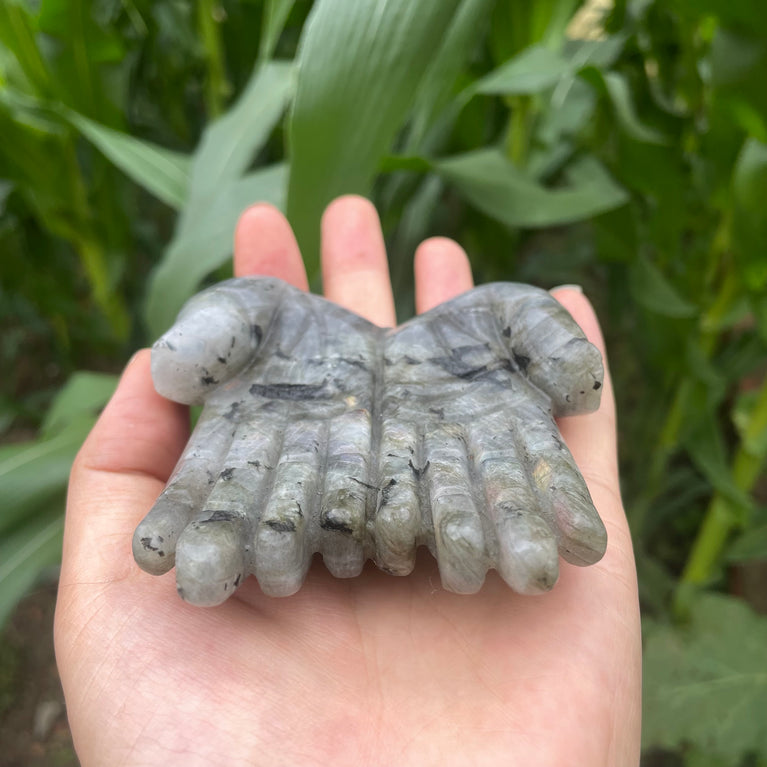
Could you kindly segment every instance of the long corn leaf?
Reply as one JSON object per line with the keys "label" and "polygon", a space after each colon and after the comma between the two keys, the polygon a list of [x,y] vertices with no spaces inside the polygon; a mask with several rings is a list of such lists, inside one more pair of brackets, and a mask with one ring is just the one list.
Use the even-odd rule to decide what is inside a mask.
{"label": "long corn leaf", "polygon": [[311,278],[317,276],[319,261],[319,220],[325,205],[336,196],[347,193],[368,194],[380,159],[387,154],[413,103],[416,91],[449,25],[459,0],[361,0],[351,3],[341,0],[318,0],[303,31],[298,56],[298,80],[289,133],[291,161],[287,209]]}

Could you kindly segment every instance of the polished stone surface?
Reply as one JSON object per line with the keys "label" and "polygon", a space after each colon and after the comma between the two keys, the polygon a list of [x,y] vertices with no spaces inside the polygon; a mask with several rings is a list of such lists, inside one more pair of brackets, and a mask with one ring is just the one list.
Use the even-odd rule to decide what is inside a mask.
{"label": "polished stone surface", "polygon": [[579,471],[553,419],[593,411],[599,406],[603,373],[601,357],[569,315],[546,291],[514,283],[493,283],[476,288],[394,329],[382,329],[331,302],[272,278],[239,278],[215,286],[190,299],[174,325],[152,348],[152,375],[158,392],[173,400],[206,406],[166,489],[136,531],[132,547],[137,563],[149,573],[162,574],[175,565],[179,594],[194,605],[217,605],[231,595],[249,574],[255,574],[264,593],[284,597],[300,589],[314,552],[320,552],[328,569],[337,577],[356,577],[369,557],[390,574],[406,575],[413,569],[417,545],[427,545],[437,559],[444,589],[469,594],[480,589],[489,568],[495,568],[514,591],[531,595],[549,590],[557,580],[559,556],[576,565],[598,562],[606,547],[606,532]]}

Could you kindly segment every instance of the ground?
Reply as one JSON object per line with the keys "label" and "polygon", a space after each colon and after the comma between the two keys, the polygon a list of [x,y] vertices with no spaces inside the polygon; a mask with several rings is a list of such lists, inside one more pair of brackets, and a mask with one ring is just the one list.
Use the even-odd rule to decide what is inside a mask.
{"label": "ground", "polygon": [[74,751],[67,723],[64,699],[56,667],[53,644],[53,622],[56,594],[55,582],[38,588],[21,603],[0,636],[0,759],[0,767],[78,767],[79,763]]}

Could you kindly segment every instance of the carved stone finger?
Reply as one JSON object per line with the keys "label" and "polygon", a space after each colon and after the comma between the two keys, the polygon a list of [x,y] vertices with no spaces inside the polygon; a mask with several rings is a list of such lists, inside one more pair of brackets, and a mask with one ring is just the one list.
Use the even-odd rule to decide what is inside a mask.
{"label": "carved stone finger", "polygon": [[527,471],[539,499],[541,512],[552,527],[557,537],[560,556],[572,564],[581,565],[593,564],[604,555],[608,537],[605,528],[594,505],[585,482],[554,421],[538,403],[530,401],[520,404],[513,415],[524,449],[528,464]]}
{"label": "carved stone finger", "polygon": [[[591,412],[599,406],[604,374],[600,353],[585,337],[583,332],[564,307],[546,291],[531,286],[512,283],[492,283],[477,288],[435,309],[432,323],[449,328],[450,324],[460,326],[464,332],[484,341],[491,347],[503,346],[503,351],[495,354],[506,359],[510,368],[524,376],[551,398],[555,417]],[[451,348],[459,348],[452,338],[456,333],[451,331]]]}
{"label": "carved stone finger", "polygon": [[204,413],[200,418],[187,446],[161,495],[135,531],[132,544],[134,558],[142,569],[156,575],[166,572],[174,566],[177,541],[184,529],[198,514],[215,481],[217,473],[232,442],[237,424],[225,419],[218,418],[212,413]]}
{"label": "carved stone finger", "polygon": [[322,424],[318,421],[300,421],[288,425],[285,431],[282,453],[275,469],[272,488],[256,530],[253,555],[255,574],[264,593],[273,596],[287,596],[296,592],[304,581],[315,546],[311,536],[315,530],[318,511],[319,472],[325,449]]}
{"label": "carved stone finger", "polygon": [[173,326],[153,345],[151,367],[154,384],[159,393],[184,404],[202,404],[209,392],[222,383],[231,379],[252,360],[284,291],[284,284],[277,280],[264,279],[259,281],[231,281],[202,292],[186,303]]}
{"label": "carved stone finger", "polygon": [[487,513],[493,522],[497,538],[497,552],[495,565],[503,579],[516,591],[523,594],[535,594],[551,590],[558,577],[558,552],[554,531],[540,513],[540,502],[531,486],[525,458],[520,450],[518,437],[502,420],[500,424],[478,423],[469,428],[470,448],[485,496]]}
{"label": "carved stone finger", "polygon": [[380,568],[394,575],[408,575],[415,565],[416,542],[423,528],[421,518],[421,503],[419,497],[417,479],[411,467],[414,460],[418,460],[416,453],[417,434],[413,428],[394,419],[388,419],[383,422],[380,441],[377,501],[372,525],[375,543],[375,561]]}
{"label": "carved stone finger", "polygon": [[489,564],[482,521],[474,499],[466,446],[461,428],[454,425],[431,430],[424,438],[424,453],[427,463],[414,469],[428,488],[437,557],[442,583],[446,589],[458,593],[468,594],[477,592],[482,587]]}
{"label": "carved stone finger", "polygon": [[244,545],[248,521],[245,517],[222,511],[214,513],[208,518],[193,522],[185,528],[178,542],[176,556],[176,573],[177,591],[185,601],[198,606],[215,606],[227,599],[238,587],[247,573],[247,557]]}
{"label": "carved stone finger", "polygon": [[551,397],[554,417],[592,412],[599,407],[604,371],[600,353],[585,337],[581,329],[564,307],[546,291],[500,283],[489,287],[496,293],[496,305],[499,309],[501,333],[507,343],[510,361],[534,384]]}
{"label": "carved stone finger", "polygon": [[371,423],[369,411],[356,409],[332,420],[328,428],[326,468],[324,480],[324,490],[319,519],[320,528],[319,547],[326,567],[336,577],[354,577],[362,571],[366,556],[366,507],[375,503],[377,488],[372,482],[370,466]]}
{"label": "carved stone finger", "polygon": [[184,599],[194,604],[214,605],[222,602],[236,590],[250,571],[253,532],[260,512],[260,499],[269,483],[270,468],[274,467],[278,459],[279,441],[277,435],[259,430],[246,422],[238,426],[230,447],[221,463],[223,467],[215,481],[199,515],[184,532],[179,540],[176,566],[178,591]]}

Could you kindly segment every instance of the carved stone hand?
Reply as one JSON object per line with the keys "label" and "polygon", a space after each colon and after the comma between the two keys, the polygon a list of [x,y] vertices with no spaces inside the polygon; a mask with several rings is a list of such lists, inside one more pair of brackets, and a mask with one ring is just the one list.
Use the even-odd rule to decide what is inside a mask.
{"label": "carved stone hand", "polygon": [[238,278],[213,287],[190,299],[173,327],[153,346],[152,371],[157,391],[173,400],[205,406],[194,432],[164,492],[136,530],[132,547],[139,566],[157,575],[175,566],[179,594],[194,605],[222,603],[253,572],[267,595],[286,596],[300,589],[314,552],[320,552],[328,569],[337,577],[356,577],[369,557],[385,571],[404,576],[413,569],[417,545],[426,544],[437,558],[443,586],[452,592],[476,593],[490,568],[496,568],[513,590],[530,595],[551,589],[558,577],[558,557],[585,566],[602,558],[607,535],[573,459],[552,418],[590,412],[598,408],[603,377],[602,359],[569,315],[545,290],[502,282],[478,287],[394,329],[383,329],[330,302],[272,278]]}

